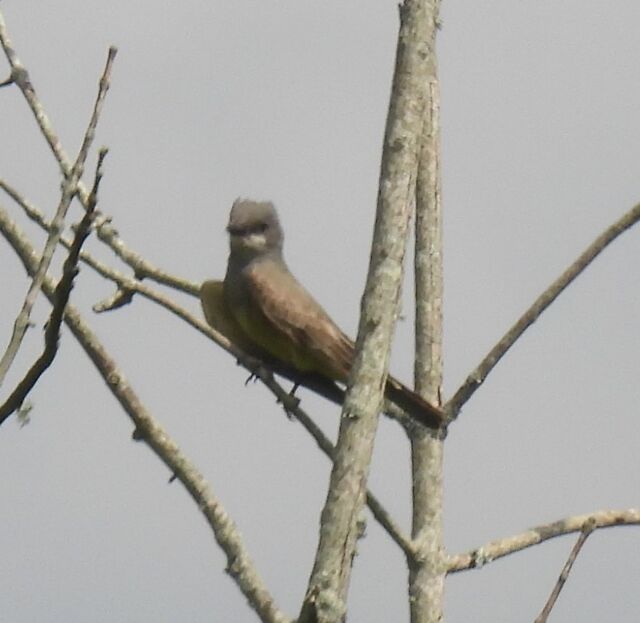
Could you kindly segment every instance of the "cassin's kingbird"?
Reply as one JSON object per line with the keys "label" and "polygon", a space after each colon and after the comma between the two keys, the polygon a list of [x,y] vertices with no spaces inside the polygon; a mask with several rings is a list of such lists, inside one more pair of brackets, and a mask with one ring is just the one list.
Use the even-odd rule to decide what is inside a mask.
{"label": "cassin's kingbird", "polygon": [[[337,326],[325,311],[290,272],[283,258],[283,233],[273,203],[238,199],[233,203],[227,228],[230,238],[230,251],[224,283],[209,281],[202,285],[201,298],[205,316],[210,324],[222,332],[243,351],[274,365],[276,373],[278,368],[331,381],[346,382],[354,356],[354,344]],[[443,413],[389,375],[385,388],[385,396],[423,424],[431,428],[437,428],[443,424]]]}

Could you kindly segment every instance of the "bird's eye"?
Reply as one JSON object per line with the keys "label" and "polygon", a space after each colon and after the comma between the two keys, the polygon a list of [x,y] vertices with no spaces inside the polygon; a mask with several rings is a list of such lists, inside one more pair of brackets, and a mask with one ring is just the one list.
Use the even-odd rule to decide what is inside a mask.
{"label": "bird's eye", "polygon": [[237,226],[229,225],[228,225],[226,229],[231,236],[240,236],[247,232],[246,231],[245,229]]}
{"label": "bird's eye", "polygon": [[267,223],[260,223],[256,228],[259,233],[263,233],[267,230],[268,226]]}

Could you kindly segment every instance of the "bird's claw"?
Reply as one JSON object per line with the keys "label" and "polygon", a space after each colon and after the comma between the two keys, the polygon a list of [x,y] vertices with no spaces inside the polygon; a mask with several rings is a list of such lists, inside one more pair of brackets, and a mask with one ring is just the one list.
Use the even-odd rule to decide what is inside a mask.
{"label": "bird's claw", "polygon": [[258,376],[256,373],[251,373],[247,378],[245,381],[245,386],[247,386],[250,382],[254,381],[253,382],[257,381],[259,377]]}

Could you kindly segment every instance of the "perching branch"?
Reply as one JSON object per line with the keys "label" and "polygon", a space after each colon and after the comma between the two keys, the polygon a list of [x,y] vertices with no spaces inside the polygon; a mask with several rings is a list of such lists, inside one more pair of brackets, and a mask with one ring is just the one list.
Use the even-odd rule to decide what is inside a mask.
{"label": "perching branch", "polygon": [[[110,82],[111,71],[116,52],[112,46],[109,50],[105,67],[100,81],[98,93],[90,120],[77,157],[64,181],[62,196],[51,225],[39,266],[34,275],[21,310],[16,319],[9,344],[0,362],[0,385],[1,385],[18,351],[29,324],[30,314],[45,275],[49,267],[60,236],[64,228],[64,220],[72,199],[79,190],[79,186],[88,152],[95,135],[95,131]],[[0,41],[11,64],[13,72],[16,72],[16,84],[22,84],[23,92],[28,92],[33,99],[37,101],[25,70],[18,71],[16,68],[22,67],[17,60],[7,39],[1,12],[0,14]],[[88,196],[84,206],[88,209],[89,198]],[[56,137],[54,144],[60,146]],[[38,109],[44,114],[40,105]],[[46,124],[47,130],[52,129]]]}
{"label": "perching branch", "polygon": [[[279,610],[250,559],[235,525],[211,490],[204,478],[152,416],[140,400],[122,372],[75,307],[67,305],[64,315],[64,321],[96,367],[110,390],[135,425],[135,437],[145,442],[184,486],[194,500],[209,524],[218,543],[225,553],[228,561],[227,572],[231,575],[250,604],[263,621],[271,623],[288,623],[289,619]],[[0,231],[17,253],[29,274],[34,274],[40,259],[26,237],[0,207]],[[42,285],[42,291],[53,304],[56,285],[49,276],[45,276]]]}
{"label": "perching branch", "polygon": [[522,550],[550,539],[574,532],[579,532],[587,522],[594,521],[594,530],[624,525],[635,525],[640,526],[640,509],[632,509],[625,510],[610,510],[600,511],[585,515],[573,516],[548,524],[539,525],[520,534],[490,542],[485,545],[466,553],[453,556],[449,559],[448,573],[452,573],[480,567],[495,560]]}
{"label": "perching branch", "polygon": [[449,419],[455,419],[459,413],[462,407],[482,384],[494,367],[524,332],[606,247],[620,235],[637,223],[640,219],[640,204],[637,204],[596,238],[587,248],[534,302],[531,306],[506,333],[471,373],[445,406],[445,411]]}
{"label": "perching branch", "polygon": [[[20,408],[28,394],[44,372],[53,362],[58,349],[60,330],[64,312],[69,300],[75,277],[78,272],[78,262],[82,245],[90,233],[97,201],[97,196],[102,175],[102,165],[107,153],[107,149],[102,149],[99,154],[93,187],[89,197],[87,210],[77,228],[67,257],[64,263],[62,277],[53,291],[52,310],[45,331],[45,346],[43,352],[4,403],[0,407],[0,425],[15,411]],[[73,183],[71,179],[64,182],[63,197],[68,196],[68,186]],[[36,276],[42,265],[41,261],[36,272]],[[45,276],[43,274],[40,280],[40,286]]]}
{"label": "perching branch", "polygon": [[132,268],[137,278],[141,280],[147,278],[185,293],[197,295],[199,290],[199,284],[185,279],[179,278],[157,267],[140,255],[129,248],[121,239],[118,232],[113,226],[110,218],[103,215],[96,219],[96,232],[99,240],[105,244],[126,264]]}

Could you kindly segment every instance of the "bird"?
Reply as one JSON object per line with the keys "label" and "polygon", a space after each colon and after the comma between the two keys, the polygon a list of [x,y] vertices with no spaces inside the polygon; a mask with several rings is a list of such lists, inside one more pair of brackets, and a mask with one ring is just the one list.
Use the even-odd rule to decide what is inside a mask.
{"label": "bird", "polygon": [[[275,371],[283,370],[289,378],[310,379],[326,385],[323,381],[346,384],[355,354],[355,343],[341,330],[324,309],[289,270],[283,255],[284,234],[273,202],[238,198],[232,205],[226,230],[229,236],[229,255],[224,281],[206,281],[201,288],[201,301],[206,319],[246,353],[273,365]],[[444,423],[444,413],[389,374],[385,387],[385,397],[403,410],[412,418],[431,429],[439,429]]]}

